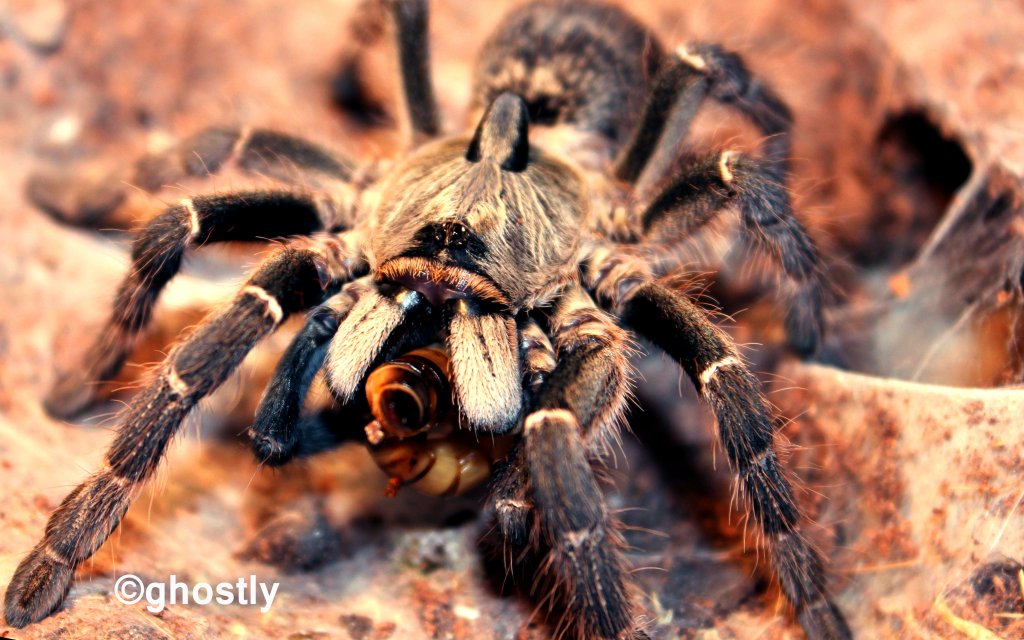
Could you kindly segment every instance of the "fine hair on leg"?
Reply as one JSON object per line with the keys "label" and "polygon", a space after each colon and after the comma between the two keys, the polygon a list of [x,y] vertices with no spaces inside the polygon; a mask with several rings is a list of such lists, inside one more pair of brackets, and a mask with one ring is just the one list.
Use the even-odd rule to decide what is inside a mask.
{"label": "fine hair on leg", "polygon": [[104,466],[69,494],[49,519],[43,539],[20,563],[5,595],[5,616],[8,623],[19,628],[50,614],[61,604],[70,586],[76,567],[92,555],[117,527],[139,487],[152,476],[183,420],[199,401],[219,386],[258,342],[276,328],[291,313],[318,302],[323,296],[321,256],[308,250],[285,250],[264,262],[229,305],[209,317],[189,337],[173,349],[152,381],[134,398],[121,417],[118,433],[106,456]]}

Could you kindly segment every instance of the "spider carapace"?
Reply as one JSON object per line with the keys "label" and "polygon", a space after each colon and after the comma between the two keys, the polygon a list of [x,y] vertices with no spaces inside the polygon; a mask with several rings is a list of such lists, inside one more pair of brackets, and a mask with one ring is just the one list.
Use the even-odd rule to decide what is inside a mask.
{"label": "spider carapace", "polygon": [[[722,211],[737,211],[744,232],[772,258],[784,277],[789,340],[796,352],[813,353],[821,334],[819,259],[812,242],[790,210],[787,187],[791,115],[768,85],[751,76],[740,57],[713,44],[688,44],[667,52],[646,28],[619,8],[588,2],[534,2],[515,9],[488,40],[477,62],[471,128],[463,135],[442,137],[430,74],[425,0],[368,3],[388,15],[396,37],[404,98],[415,148],[396,163],[358,163],[288,135],[262,130],[210,129],[135,165],[127,182],[153,190],[175,175],[206,175],[228,165],[284,180],[310,174],[324,191],[290,188],[191,196],[149,220],[134,241],[131,270],[120,286],[109,321],[83,364],[59,379],[45,404],[53,415],[71,416],[92,401],[91,382],[113,376],[149,322],[154,303],[189,251],[213,242],[285,237],[287,245],[260,265],[229,304],[212,314],[179,344],[126,409],[104,466],[74,490],[53,513],[41,541],[19,566],[6,594],[6,621],[19,628],[53,613],[67,595],[76,568],[114,532],[140,484],[149,479],[185,416],[233,371],[248,351],[292,313],[313,309],[279,364],[249,433],[259,460],[276,465],[334,447],[343,439],[302,416],[303,401],[315,376],[322,373],[338,405],[336,420],[361,403],[369,374],[400,355],[441,342],[438,381],[451,385],[453,432],[504,443],[485,452],[442,438],[432,452],[442,466],[461,456],[486,456],[483,465],[465,464],[468,484],[484,481],[494,460],[487,505],[509,547],[533,551],[550,586],[556,626],[586,638],[644,638],[642,608],[624,563],[620,531],[603,498],[592,468],[615,438],[631,388],[632,332],[676,359],[716,415],[719,437],[784,593],[809,638],[851,638],[843,616],[828,596],[823,559],[801,533],[806,524],[775,450],[773,418],[733,341],[671,283],[679,267],[678,252],[687,239]],[[677,157],[691,120],[706,99],[733,106],[765,135],[758,153],[748,156],[728,151],[681,163]],[[419,442],[420,431],[387,416],[412,411],[417,426],[439,393],[425,386],[404,399],[398,393],[375,412],[388,430],[366,430],[371,443]],[[395,468],[414,458],[387,448],[377,450],[378,463]],[[443,479],[420,488],[439,494],[453,489]],[[396,472],[422,481],[414,468]]]}

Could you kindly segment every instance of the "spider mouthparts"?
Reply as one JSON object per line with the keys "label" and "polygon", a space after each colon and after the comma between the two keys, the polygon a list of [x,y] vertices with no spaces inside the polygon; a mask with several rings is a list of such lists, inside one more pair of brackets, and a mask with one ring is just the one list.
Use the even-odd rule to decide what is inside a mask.
{"label": "spider mouthparts", "polygon": [[489,302],[502,307],[507,307],[509,302],[504,293],[487,277],[458,266],[441,263],[422,257],[398,257],[387,261],[378,268],[378,280],[392,282],[421,293],[433,306],[438,307],[453,299],[475,299]]}

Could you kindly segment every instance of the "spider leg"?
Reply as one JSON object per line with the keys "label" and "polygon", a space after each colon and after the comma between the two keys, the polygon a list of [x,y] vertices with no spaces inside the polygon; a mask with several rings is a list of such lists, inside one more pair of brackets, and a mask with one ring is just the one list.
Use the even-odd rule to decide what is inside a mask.
{"label": "spider leg", "polygon": [[439,116],[431,77],[430,52],[428,37],[429,9],[427,0],[390,0],[389,3],[394,23],[403,88],[406,107],[414,135],[431,138],[437,136],[440,131]]}
{"label": "spider leg", "polygon": [[[249,173],[270,177],[288,184],[335,186],[349,184],[357,179],[358,168],[349,160],[302,138],[271,130],[257,128],[242,132],[236,146],[235,161],[241,169]],[[326,184],[316,178],[327,179]]]}
{"label": "spider leg", "polygon": [[819,278],[822,268],[820,257],[806,230],[790,209],[785,186],[773,177],[771,164],[763,160],[744,158],[731,150],[692,164],[660,192],[643,211],[640,221],[643,241],[649,249],[660,245],[669,251],[674,244],[687,239],[729,205],[737,207],[746,234],[770,256],[793,286],[788,295],[786,325],[791,344],[800,354],[809,355],[816,351],[823,332],[821,284]]}
{"label": "spider leg", "polygon": [[329,406],[318,408],[300,416],[289,426],[288,439],[284,444],[288,448],[276,448],[271,451],[271,458],[266,458],[264,451],[278,443],[251,444],[260,463],[273,467],[279,467],[294,459],[303,459],[336,449],[347,442],[364,442],[364,433],[359,427],[352,429],[353,425],[366,425],[372,418],[368,406],[364,403],[352,403],[344,405],[334,403]]}
{"label": "spider leg", "polygon": [[[209,243],[270,238],[310,234],[331,224],[333,213],[324,203],[308,195],[282,191],[257,191],[185,199],[150,221],[133,242],[131,270],[118,287],[110,317],[79,365],[62,373],[44,401],[47,410],[57,417],[71,417],[94,400],[96,382],[110,378],[119,371],[138,337],[146,328],[158,297],[165,285],[177,274],[187,250]],[[330,262],[332,268],[350,272],[363,268],[355,237],[349,234],[341,234],[324,240],[326,250],[340,256]]]}
{"label": "spider leg", "polygon": [[429,9],[427,0],[362,0],[357,6],[349,28],[352,47],[343,57],[340,71],[331,84],[336,103],[348,110],[365,124],[372,124],[388,119],[388,115],[373,92],[370,80],[374,71],[366,66],[368,52],[385,34],[393,36],[397,54],[405,109],[415,142],[440,134],[440,119],[431,77],[429,34]]}
{"label": "spider leg", "polygon": [[[357,169],[350,161],[301,138],[270,130],[212,127],[203,130],[165,151],[144,155],[127,168],[89,179],[58,173],[39,173],[31,176],[26,184],[27,195],[36,206],[67,223],[98,228],[131,228],[140,209],[149,209],[150,201],[140,202],[136,195],[138,190],[154,195],[168,186],[190,178],[206,178],[233,164],[246,173],[269,177],[288,185],[329,189],[340,194],[339,200],[351,197],[349,185],[357,179]],[[348,204],[340,203],[336,208],[344,209]]]}
{"label": "spider leg", "polygon": [[367,59],[374,55],[377,46],[386,34],[388,19],[383,0],[360,0],[356,5],[347,25],[346,50],[341,54],[336,73],[331,82],[331,93],[334,101],[362,126],[375,126],[387,124],[391,119],[386,103],[386,98],[375,91],[372,81],[374,69],[368,65]]}
{"label": "spider leg", "polygon": [[674,358],[684,369],[717,417],[719,437],[737,477],[749,511],[754,519],[767,546],[784,594],[793,605],[802,626],[809,637],[815,639],[842,640],[852,638],[851,633],[840,611],[828,597],[826,586],[827,577],[821,555],[803,536],[800,529],[804,517],[795,500],[790,483],[783,471],[774,446],[774,430],[770,413],[759,391],[758,382],[747,368],[731,340],[682,294],[654,281],[624,277],[620,271],[616,276],[625,285],[621,288],[597,282],[602,290],[622,292],[615,304],[624,322]]}
{"label": "spider leg", "polygon": [[[651,160],[666,152],[667,142],[660,143],[667,128],[675,138],[682,139],[703,100],[707,95],[710,79],[705,70],[695,66],[688,60],[677,55],[670,55],[655,78],[637,125],[631,137],[616,158],[613,174],[616,178],[631,183],[636,183]],[[674,152],[678,140],[673,140],[669,151]]]}
{"label": "spider leg", "polygon": [[751,75],[739,55],[712,44],[692,44],[677,49],[660,71],[631,140],[623,148],[617,158],[614,173],[621,180],[638,184],[638,191],[655,182],[664,174],[686,136],[693,118],[704,99],[709,96],[719,102],[735,106],[767,137],[763,144],[764,156],[769,163],[771,177],[783,184],[788,170],[792,116],[788,108],[772,89]]}
{"label": "spider leg", "polygon": [[[512,547],[506,557],[507,567],[527,548],[532,521],[533,502],[528,493],[528,480],[526,472],[525,452],[522,446],[517,444],[497,469],[491,482],[487,504],[496,521],[503,540]],[[550,341],[536,320],[528,317],[517,322],[520,337],[519,348],[524,393],[523,404],[527,405],[555,367],[555,353]]]}
{"label": "spider leg", "polygon": [[525,453],[540,542],[550,551],[545,568],[552,579],[553,595],[566,609],[563,623],[575,625],[583,638],[605,638],[644,637],[636,628],[627,575],[619,549],[624,545],[613,518],[609,513],[588,459],[604,452],[624,409],[629,390],[629,343],[626,334],[609,315],[599,310],[583,290],[575,287],[559,300],[552,316],[551,329],[558,355],[557,363],[533,402],[533,409],[524,421]]}
{"label": "spider leg", "polygon": [[132,502],[134,492],[153,474],[183,420],[196,404],[220,385],[258,341],[276,328],[288,314],[318,302],[323,296],[322,274],[325,268],[320,255],[310,250],[286,249],[264,262],[227,307],[211,315],[187,339],[172,350],[156,378],[132,400],[125,413],[118,434],[107,453],[104,468],[74,489],[51,515],[43,538],[19,565],[5,595],[5,616],[8,623],[19,628],[45,617],[61,604],[70,586],[76,567],[93,554],[116,528]]}
{"label": "spider leg", "polygon": [[497,464],[492,476],[486,501],[488,518],[493,517],[504,546],[505,568],[509,569],[520,561],[523,554],[530,550],[530,535],[534,522],[534,504],[529,490],[524,448],[522,444],[516,444],[508,454],[505,459]]}
{"label": "spider leg", "polygon": [[522,381],[524,394],[534,395],[539,390],[555,367],[555,356],[554,349],[548,337],[535,319],[527,317],[518,322],[520,360],[522,364]]}
{"label": "spider leg", "polygon": [[307,439],[302,433],[303,420],[301,413],[307,394],[315,376],[322,367],[330,341],[337,332],[341,322],[349,313],[356,299],[349,286],[309,313],[302,329],[295,336],[279,362],[257,411],[253,425],[248,432],[256,459],[272,466],[279,466],[292,458],[298,445]]}

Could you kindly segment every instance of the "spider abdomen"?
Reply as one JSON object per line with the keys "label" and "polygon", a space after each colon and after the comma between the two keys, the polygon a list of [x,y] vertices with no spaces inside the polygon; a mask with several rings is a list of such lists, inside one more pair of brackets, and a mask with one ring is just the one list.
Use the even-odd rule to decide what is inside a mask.
{"label": "spider abdomen", "polygon": [[531,123],[537,125],[565,124],[602,135],[613,144],[621,143],[630,132],[633,115],[642,107],[646,91],[646,81],[655,75],[661,56],[661,49],[651,32],[620,8],[589,2],[531,3],[509,14],[500,27],[485,45],[475,72],[474,107],[482,110],[503,92],[517,93],[527,102]]}

